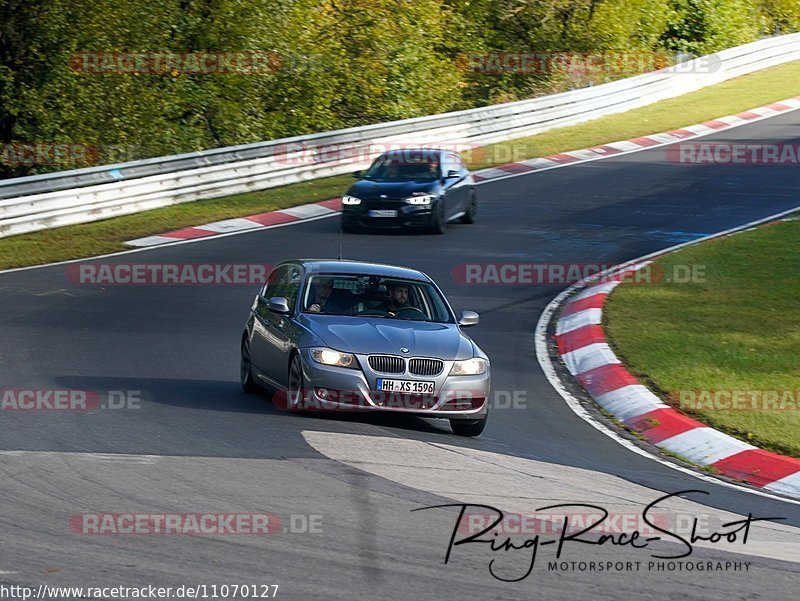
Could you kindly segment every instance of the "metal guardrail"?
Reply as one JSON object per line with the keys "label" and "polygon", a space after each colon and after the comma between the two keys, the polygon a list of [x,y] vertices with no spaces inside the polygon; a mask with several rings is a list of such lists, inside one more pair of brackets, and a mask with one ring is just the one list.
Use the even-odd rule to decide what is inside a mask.
{"label": "metal guardrail", "polygon": [[[212,150],[0,181],[0,237],[140,212],[174,204],[247,192],[346,173],[367,166],[380,149],[388,146],[455,145],[474,147],[506,141],[628,110],[679,95],[758,70],[800,59],[800,33],[764,39],[657,71],[601,85],[533,99],[437,115]],[[345,153],[325,153],[330,148],[347,149]]]}

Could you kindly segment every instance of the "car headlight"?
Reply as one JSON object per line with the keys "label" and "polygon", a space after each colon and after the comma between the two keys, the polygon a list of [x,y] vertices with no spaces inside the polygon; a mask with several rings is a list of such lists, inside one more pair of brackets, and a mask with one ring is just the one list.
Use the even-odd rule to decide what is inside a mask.
{"label": "car headlight", "polygon": [[413,205],[430,205],[432,201],[436,198],[436,195],[425,194],[425,195],[412,196],[406,199],[406,202]]}
{"label": "car headlight", "polygon": [[350,368],[359,368],[354,355],[326,348],[315,348],[311,350],[311,357],[317,362],[326,365],[336,366]]}
{"label": "car headlight", "polygon": [[345,205],[358,205],[362,203],[361,199],[353,196],[348,195],[344,195],[342,198],[342,203]]}
{"label": "car headlight", "polygon": [[488,361],[482,358],[473,358],[467,360],[454,362],[454,363],[449,375],[477,375],[485,373],[488,367]]}

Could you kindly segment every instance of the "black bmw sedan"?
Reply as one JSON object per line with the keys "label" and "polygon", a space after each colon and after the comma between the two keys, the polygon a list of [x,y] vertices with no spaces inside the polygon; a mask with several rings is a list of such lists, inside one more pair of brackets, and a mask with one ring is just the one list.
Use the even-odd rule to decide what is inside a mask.
{"label": "black bmw sedan", "polygon": [[474,222],[477,208],[477,194],[474,179],[457,152],[448,150],[420,148],[393,150],[384,153],[376,159],[366,172],[357,172],[358,181],[351,186],[342,198],[342,229],[347,232],[376,228],[419,228],[441,234],[446,230],[447,223],[456,220],[469,224]]}

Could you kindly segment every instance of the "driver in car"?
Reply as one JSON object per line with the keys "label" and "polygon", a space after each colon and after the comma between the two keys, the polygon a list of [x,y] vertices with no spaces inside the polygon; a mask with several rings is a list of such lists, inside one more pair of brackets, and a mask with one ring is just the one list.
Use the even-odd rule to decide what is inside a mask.
{"label": "driver in car", "polygon": [[387,284],[387,289],[389,293],[389,297],[381,308],[393,315],[396,315],[398,311],[407,308],[414,308],[408,301],[408,296],[409,288],[407,284],[398,282]]}

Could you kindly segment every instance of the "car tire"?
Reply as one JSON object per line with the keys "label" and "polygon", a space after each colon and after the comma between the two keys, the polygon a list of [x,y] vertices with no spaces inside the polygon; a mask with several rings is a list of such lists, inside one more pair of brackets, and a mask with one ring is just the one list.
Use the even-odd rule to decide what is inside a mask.
{"label": "car tire", "polygon": [[299,353],[294,353],[289,363],[288,369],[287,388],[287,409],[290,411],[299,411],[298,406],[303,399],[303,392],[305,388],[305,384],[302,367],[302,363]]}
{"label": "car tire", "polygon": [[363,231],[359,226],[351,225],[345,225],[343,222],[341,225],[341,231],[344,233],[359,233]]}
{"label": "car tire", "polygon": [[439,235],[445,233],[447,228],[447,222],[446,218],[444,198],[440,198],[436,204],[433,221],[432,232]]}
{"label": "car tire", "polygon": [[477,198],[475,193],[473,192],[470,196],[465,214],[461,217],[460,222],[463,224],[473,224],[475,221],[477,210]]}
{"label": "car tire", "polygon": [[259,392],[260,388],[253,378],[252,373],[252,363],[250,351],[250,343],[248,337],[245,335],[242,340],[241,349],[240,374],[240,381],[243,391],[248,394],[254,394]]}
{"label": "car tire", "polygon": [[488,420],[488,412],[484,417],[478,420],[470,420],[450,419],[450,422],[453,433],[460,436],[473,437],[479,436],[483,431]]}

